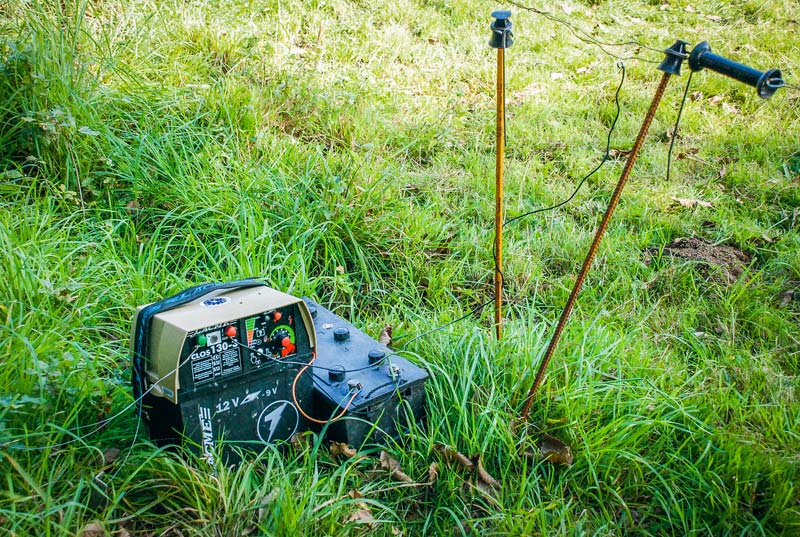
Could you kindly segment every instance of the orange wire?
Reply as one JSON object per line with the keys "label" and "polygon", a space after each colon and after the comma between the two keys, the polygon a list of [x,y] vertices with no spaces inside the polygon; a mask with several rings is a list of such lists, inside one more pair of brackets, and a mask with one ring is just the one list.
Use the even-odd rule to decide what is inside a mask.
{"label": "orange wire", "polygon": [[347,411],[350,405],[358,394],[356,390],[338,415],[328,420],[318,420],[308,415],[301,407],[297,398],[296,391],[296,385],[299,379],[308,368],[312,365],[316,358],[316,353],[312,353],[312,359],[304,366],[303,366],[295,377],[292,384],[291,392],[294,404],[300,413],[307,419],[312,422],[322,425],[334,422],[342,418]]}

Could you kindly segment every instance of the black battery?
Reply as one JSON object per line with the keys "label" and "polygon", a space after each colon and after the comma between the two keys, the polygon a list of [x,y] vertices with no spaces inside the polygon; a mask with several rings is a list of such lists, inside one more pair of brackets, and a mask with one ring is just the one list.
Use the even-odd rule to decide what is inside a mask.
{"label": "black battery", "polygon": [[328,423],[325,438],[357,446],[384,443],[387,438],[398,438],[412,422],[424,420],[425,414],[425,383],[429,376],[426,371],[375,340],[339,316],[304,297],[314,322],[317,344],[317,357],[312,367],[314,416],[317,420],[326,421],[342,414],[341,418]]}

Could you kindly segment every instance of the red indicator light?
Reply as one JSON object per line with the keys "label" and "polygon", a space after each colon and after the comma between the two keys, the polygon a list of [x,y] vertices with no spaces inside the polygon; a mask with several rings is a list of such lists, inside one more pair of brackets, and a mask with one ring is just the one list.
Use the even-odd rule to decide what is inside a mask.
{"label": "red indicator light", "polygon": [[278,322],[282,317],[282,315],[280,311],[274,311],[272,314],[273,323],[274,322]]}
{"label": "red indicator light", "polygon": [[229,326],[225,329],[224,334],[227,336],[232,338],[236,336],[237,332],[236,327],[234,326]]}

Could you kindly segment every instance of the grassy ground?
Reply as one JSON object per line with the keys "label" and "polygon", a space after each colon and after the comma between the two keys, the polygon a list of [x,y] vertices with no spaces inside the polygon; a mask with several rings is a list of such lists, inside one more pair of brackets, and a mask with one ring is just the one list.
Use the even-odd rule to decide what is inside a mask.
{"label": "grassy ground", "polygon": [[[130,404],[128,330],[134,307],[200,282],[256,276],[295,295],[310,295],[375,336],[384,324],[409,337],[453,320],[491,298],[493,218],[494,51],[488,47],[491,1],[314,0],[301,5],[276,1],[20,0],[0,2],[0,439],[0,526],[10,535],[181,535],[541,535],[793,535],[800,533],[800,330],[800,117],[797,90],[762,102],[751,89],[709,72],[695,74],[669,181],[665,180],[666,152],[686,75],[672,83],[524,431],[510,428],[623,163],[611,160],[566,207],[510,225],[506,232],[507,326],[503,342],[493,341],[489,310],[410,344],[407,350],[433,373],[428,389],[429,425],[390,450],[414,480],[425,480],[430,462],[441,462],[439,478],[432,486],[401,488],[368,457],[339,461],[322,444],[281,454],[268,450],[258,460],[212,475],[198,459],[159,452],[140,435],[130,409],[94,435],[76,437]],[[620,74],[614,59],[552,20],[514,8],[516,43],[508,52],[508,217],[561,200],[602,156]],[[630,148],[660,74],[652,63],[675,38],[709,42],[715,51],[758,67],[781,67],[790,83],[800,80],[797,2],[599,1],[536,4],[604,41],[638,41],[645,46],[605,47],[628,61],[613,149]],[[693,235],[740,248],[754,259],[735,283],[659,252],[670,240]],[[490,496],[466,485],[467,476],[432,449],[437,442],[477,455],[502,487]],[[576,462],[567,468],[525,458],[543,430],[571,444]],[[676,207],[671,197],[701,199],[714,207]],[[104,468],[103,451],[119,448],[122,456]]]}

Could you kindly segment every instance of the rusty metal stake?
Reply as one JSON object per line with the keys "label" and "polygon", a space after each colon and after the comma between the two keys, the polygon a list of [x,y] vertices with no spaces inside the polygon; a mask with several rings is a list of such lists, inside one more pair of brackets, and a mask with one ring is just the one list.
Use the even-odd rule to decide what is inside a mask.
{"label": "rusty metal stake", "polygon": [[594,238],[582,267],[558,323],[539,368],[533,384],[528,393],[521,414],[521,421],[526,420],[534,397],[541,383],[548,364],[561,337],[564,328],[573,308],[577,298],[611,218],[620,198],[623,189],[630,175],[652,121],[671,75],[679,72],[672,72],[662,69],[664,72],[651,104],[619,180],[613,193],[606,211]]}

